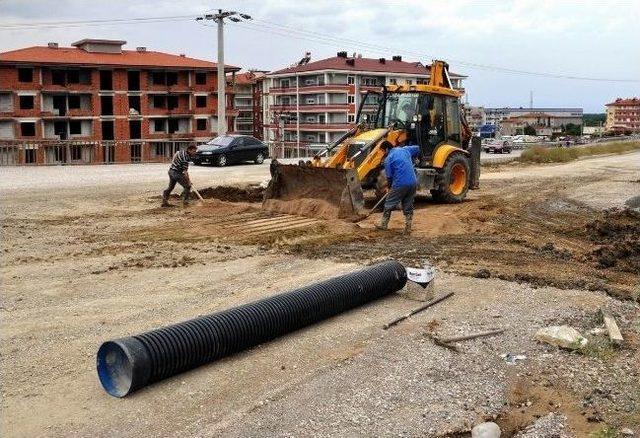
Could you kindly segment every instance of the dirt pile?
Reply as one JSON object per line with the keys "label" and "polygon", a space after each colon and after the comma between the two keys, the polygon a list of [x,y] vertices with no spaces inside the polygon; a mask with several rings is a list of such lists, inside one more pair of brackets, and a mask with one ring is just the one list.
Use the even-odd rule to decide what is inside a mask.
{"label": "dirt pile", "polygon": [[640,213],[629,209],[622,210],[612,210],[605,212],[602,218],[597,219],[587,225],[586,229],[590,236],[591,240],[600,246],[590,252],[590,257],[595,260],[600,268],[616,268],[622,271],[640,273]]}
{"label": "dirt pile", "polygon": [[[211,198],[229,202],[246,202],[253,203],[262,202],[265,189],[257,185],[250,185],[241,187],[235,186],[222,186],[210,187],[198,190],[202,197],[206,199]],[[196,196],[192,193],[192,197]]]}

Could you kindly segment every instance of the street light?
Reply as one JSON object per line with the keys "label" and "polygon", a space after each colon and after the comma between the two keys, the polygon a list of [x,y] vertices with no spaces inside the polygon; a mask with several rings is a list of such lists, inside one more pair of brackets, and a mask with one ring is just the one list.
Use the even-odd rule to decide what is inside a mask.
{"label": "street light", "polygon": [[251,16],[233,11],[225,11],[218,9],[218,14],[207,14],[196,18],[196,21],[207,20],[211,20],[217,22],[218,50],[217,64],[218,86],[218,135],[223,135],[227,133],[226,112],[226,77],[224,69],[224,31],[223,33],[224,19],[227,18],[235,23],[245,20],[252,20]]}

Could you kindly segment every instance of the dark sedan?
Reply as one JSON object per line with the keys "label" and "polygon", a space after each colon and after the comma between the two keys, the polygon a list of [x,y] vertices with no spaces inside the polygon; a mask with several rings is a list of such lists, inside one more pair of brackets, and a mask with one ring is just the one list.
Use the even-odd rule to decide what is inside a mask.
{"label": "dark sedan", "polygon": [[261,165],[268,156],[268,147],[261,141],[251,136],[237,135],[225,135],[214,138],[205,144],[199,146],[195,156],[193,158],[194,164],[199,165],[210,164],[220,166],[225,166],[229,164],[251,161]]}

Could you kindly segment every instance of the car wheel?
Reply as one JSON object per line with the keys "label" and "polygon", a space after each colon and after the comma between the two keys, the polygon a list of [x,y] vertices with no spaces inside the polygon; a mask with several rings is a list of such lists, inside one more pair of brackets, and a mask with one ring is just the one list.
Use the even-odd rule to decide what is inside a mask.
{"label": "car wheel", "polygon": [[227,165],[227,159],[225,155],[223,154],[221,155],[219,155],[216,161],[218,166],[221,167],[223,167]]}
{"label": "car wheel", "polygon": [[255,159],[255,163],[258,164],[262,164],[264,161],[264,155],[262,153],[258,153]]}

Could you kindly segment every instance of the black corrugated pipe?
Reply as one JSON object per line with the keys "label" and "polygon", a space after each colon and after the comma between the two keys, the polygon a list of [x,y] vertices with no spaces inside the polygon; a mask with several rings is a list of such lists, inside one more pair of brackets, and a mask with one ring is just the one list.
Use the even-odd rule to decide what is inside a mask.
{"label": "black corrugated pipe", "polygon": [[112,396],[123,397],[149,384],[272,339],[402,289],[407,281],[407,274],[403,265],[395,261],[386,261],[360,270],[301,288],[240,306],[134,336],[104,342],[97,352],[97,369],[99,378],[105,390]]}

